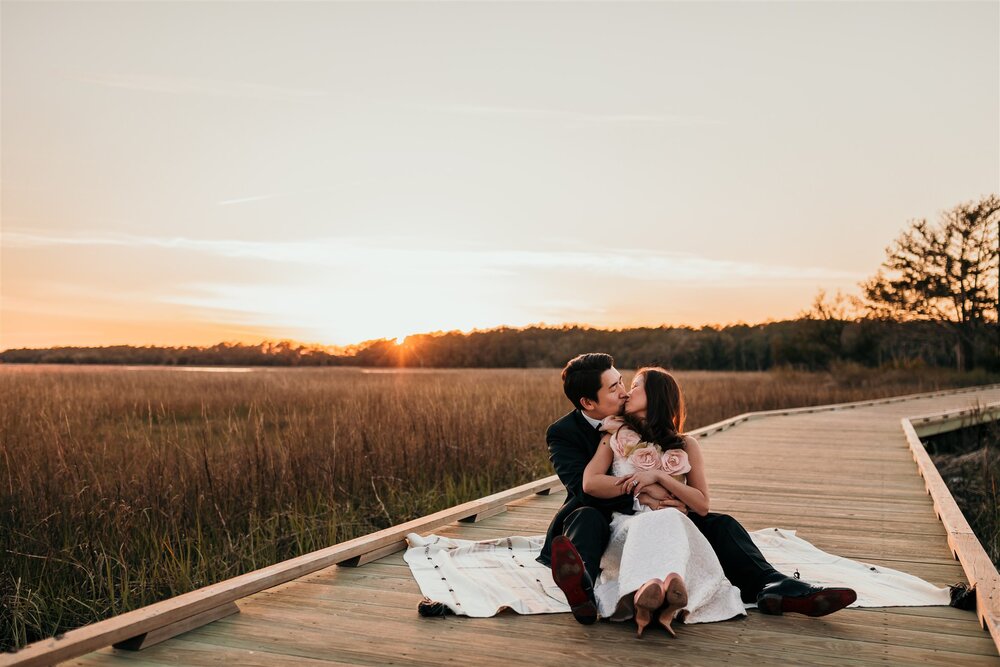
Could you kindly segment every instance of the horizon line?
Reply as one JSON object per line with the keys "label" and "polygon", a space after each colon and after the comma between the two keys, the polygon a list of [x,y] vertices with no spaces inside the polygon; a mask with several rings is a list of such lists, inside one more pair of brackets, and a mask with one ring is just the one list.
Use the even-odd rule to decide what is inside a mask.
{"label": "horizon line", "polygon": [[678,324],[650,324],[616,327],[606,327],[582,323],[567,323],[559,324],[535,323],[522,326],[500,325],[484,328],[440,330],[411,333],[401,337],[388,336],[363,340],[358,342],[339,345],[303,340],[290,337],[262,338],[257,342],[242,342],[238,340],[221,340],[209,345],[136,343],[112,343],[97,345],[62,344],[37,347],[16,347],[0,348],[0,353],[23,350],[47,350],[73,348],[82,349],[99,349],[115,347],[154,348],[189,348],[206,349],[220,345],[240,345],[254,347],[270,343],[292,343],[304,348],[343,352],[359,349],[375,344],[394,341],[401,346],[409,338],[426,337],[440,337],[450,335],[469,336],[475,334],[509,331],[579,329],[612,333],[646,329],[682,329],[695,330],[710,329],[721,330],[733,327],[757,327],[813,319],[803,313],[794,318],[772,319],[754,323],[739,321],[726,323]]}

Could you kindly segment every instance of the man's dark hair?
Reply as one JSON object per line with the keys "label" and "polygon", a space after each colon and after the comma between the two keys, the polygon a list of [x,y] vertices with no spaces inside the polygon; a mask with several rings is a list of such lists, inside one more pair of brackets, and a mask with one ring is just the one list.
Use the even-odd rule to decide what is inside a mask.
{"label": "man's dark hair", "polygon": [[604,372],[613,367],[614,361],[611,355],[603,353],[586,353],[571,359],[562,370],[562,377],[564,393],[577,409],[582,409],[581,398],[587,398],[596,402],[601,383],[601,377]]}

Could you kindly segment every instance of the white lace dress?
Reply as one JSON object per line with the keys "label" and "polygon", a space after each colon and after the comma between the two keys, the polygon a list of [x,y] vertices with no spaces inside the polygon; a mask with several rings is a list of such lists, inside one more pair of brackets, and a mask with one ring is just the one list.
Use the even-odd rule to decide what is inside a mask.
{"label": "white lace dress", "polygon": [[[746,613],[738,590],[725,576],[718,558],[708,541],[688,518],[678,510],[669,508],[653,511],[643,506],[633,515],[613,514],[610,540],[601,561],[602,573],[594,587],[600,617],[618,621],[630,619],[634,614],[633,598],[636,590],[645,582],[654,578],[662,579],[673,571],[683,578],[689,594],[684,623],[699,623],[726,620]],[[616,452],[611,472],[615,476],[630,474],[636,468]]]}

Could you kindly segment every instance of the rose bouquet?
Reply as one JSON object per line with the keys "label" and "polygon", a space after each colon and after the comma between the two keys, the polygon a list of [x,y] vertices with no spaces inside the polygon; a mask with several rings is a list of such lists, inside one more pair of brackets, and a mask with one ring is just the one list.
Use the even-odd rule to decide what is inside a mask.
{"label": "rose bouquet", "polygon": [[658,444],[643,441],[638,433],[626,425],[618,418],[606,418],[602,424],[601,429],[612,434],[610,444],[615,455],[630,462],[637,471],[661,470],[671,475],[679,478],[692,469],[686,451],[682,449],[673,449],[663,450]]}

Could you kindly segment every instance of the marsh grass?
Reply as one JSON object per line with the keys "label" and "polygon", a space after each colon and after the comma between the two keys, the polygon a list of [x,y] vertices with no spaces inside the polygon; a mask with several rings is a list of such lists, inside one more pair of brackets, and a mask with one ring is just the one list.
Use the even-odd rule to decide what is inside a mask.
{"label": "marsh grass", "polygon": [[[551,474],[544,442],[545,427],[568,410],[556,370],[439,370],[371,373],[358,369],[263,369],[248,373],[183,373],[166,369],[128,370],[114,367],[8,366],[0,367],[0,649],[6,650],[344,540]],[[746,411],[847,401],[987,382],[994,378],[901,370],[884,373],[846,366],[832,373],[678,373],[689,402],[689,429]]]}

